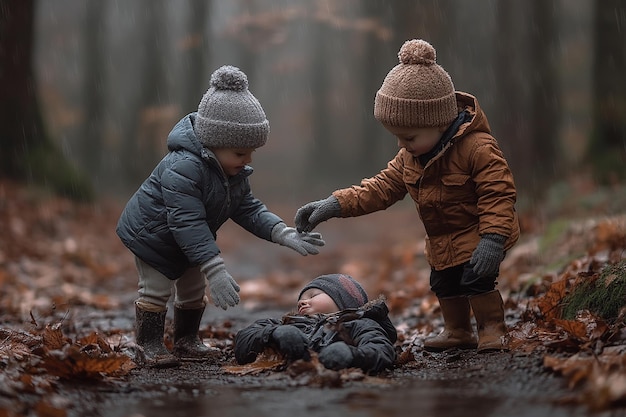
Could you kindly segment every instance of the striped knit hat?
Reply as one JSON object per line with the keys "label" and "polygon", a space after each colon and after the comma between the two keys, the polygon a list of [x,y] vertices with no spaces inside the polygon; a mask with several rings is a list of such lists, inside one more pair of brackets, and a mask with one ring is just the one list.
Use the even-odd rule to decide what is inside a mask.
{"label": "striped knit hat", "polygon": [[300,299],[303,293],[310,288],[316,288],[321,290],[330,296],[340,310],[351,308],[357,308],[362,306],[368,302],[368,297],[365,291],[362,287],[355,279],[348,275],[342,274],[330,274],[319,276],[313,280],[302,289],[299,295],[298,299]]}

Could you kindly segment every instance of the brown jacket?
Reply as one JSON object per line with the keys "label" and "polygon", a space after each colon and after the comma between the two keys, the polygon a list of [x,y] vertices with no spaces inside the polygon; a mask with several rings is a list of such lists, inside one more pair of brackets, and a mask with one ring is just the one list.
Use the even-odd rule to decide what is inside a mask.
{"label": "brown jacket", "polygon": [[426,256],[431,266],[438,271],[470,261],[473,252],[483,234],[494,233],[507,237],[504,249],[509,250],[518,239],[520,232],[517,214],[514,207],[516,200],[516,190],[512,174],[495,138],[491,136],[489,124],[475,97],[466,93],[456,92],[459,108],[470,112],[471,120],[461,125],[458,131],[445,147],[424,166],[405,149],[401,149],[387,167],[374,177],[362,180],[361,184],[332,192],[341,205],[341,217],[354,217],[386,209],[409,194],[414,201],[426,231]]}

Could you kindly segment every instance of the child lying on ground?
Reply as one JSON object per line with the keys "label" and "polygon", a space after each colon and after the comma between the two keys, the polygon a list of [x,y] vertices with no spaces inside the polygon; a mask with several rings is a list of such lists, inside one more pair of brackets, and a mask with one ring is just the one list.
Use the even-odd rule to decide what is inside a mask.
{"label": "child lying on ground", "polygon": [[240,365],[252,362],[268,347],[273,348],[282,354],[290,361],[301,359],[310,360],[312,352],[317,352],[319,361],[327,368],[335,370],[353,367],[362,369],[365,373],[377,373],[393,366],[396,356],[394,344],[397,339],[397,331],[388,316],[388,308],[382,298],[368,302],[368,296],[360,284],[350,276],[342,274],[330,274],[317,277],[303,288],[298,297],[297,312],[287,314],[281,319],[268,318],[258,320],[251,325],[239,331],[235,337],[234,350],[236,360]]}

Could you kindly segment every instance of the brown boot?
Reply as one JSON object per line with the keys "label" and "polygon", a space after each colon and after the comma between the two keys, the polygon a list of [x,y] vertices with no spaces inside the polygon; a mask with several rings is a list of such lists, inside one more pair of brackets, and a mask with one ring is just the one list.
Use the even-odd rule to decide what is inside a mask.
{"label": "brown boot", "polygon": [[437,336],[426,339],[424,343],[424,349],[428,351],[439,352],[450,348],[469,349],[473,349],[477,347],[477,343],[470,320],[470,307],[467,296],[457,296],[453,297],[439,298],[441,310],[444,320],[444,330]]}
{"label": "brown boot", "polygon": [[155,368],[166,368],[179,366],[179,362],[177,358],[168,351],[164,344],[164,330],[166,311],[158,312],[147,311],[142,309],[136,305],[136,343],[143,348],[147,366]]}
{"label": "brown boot", "polygon": [[174,354],[182,360],[202,360],[208,358],[214,354],[214,350],[205,345],[200,338],[198,333],[201,320],[205,309],[204,307],[193,309],[182,309],[175,306],[174,315]]}
{"label": "brown boot", "polygon": [[477,350],[479,353],[503,350],[509,350],[506,338],[506,326],[504,320],[504,314],[503,301],[500,293],[497,289],[486,293],[470,297],[470,301],[477,324],[479,341]]}

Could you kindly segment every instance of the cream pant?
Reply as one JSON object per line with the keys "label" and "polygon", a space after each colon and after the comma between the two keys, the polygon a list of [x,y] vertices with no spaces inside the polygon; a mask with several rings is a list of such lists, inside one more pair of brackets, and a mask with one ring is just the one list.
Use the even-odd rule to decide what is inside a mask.
{"label": "cream pant", "polygon": [[205,278],[198,267],[189,268],[181,277],[175,280],[171,280],[149,265],[135,256],[135,261],[139,277],[138,290],[139,296],[136,302],[137,306],[145,310],[158,312],[166,310],[168,301],[174,292],[174,304],[175,308],[190,309],[202,308],[206,305],[207,299],[205,294],[206,286]]}

